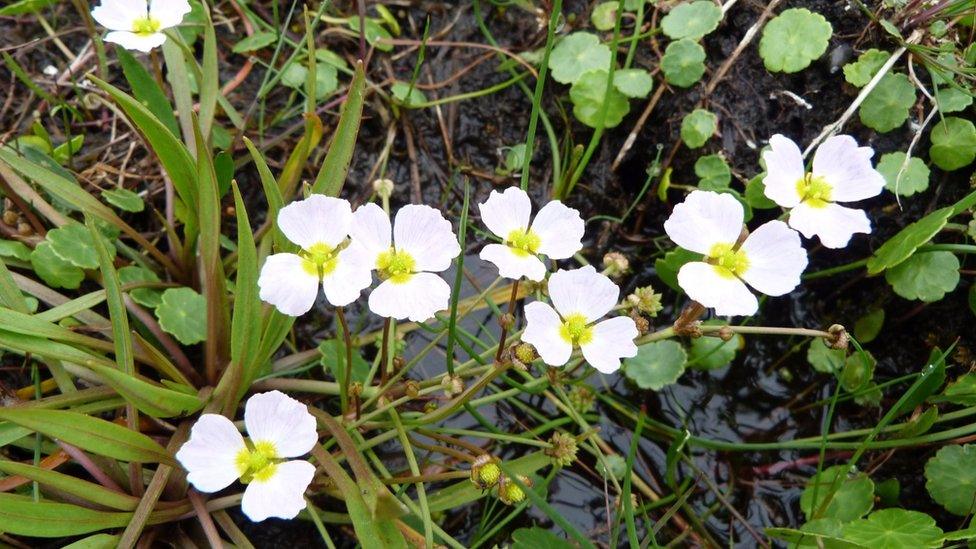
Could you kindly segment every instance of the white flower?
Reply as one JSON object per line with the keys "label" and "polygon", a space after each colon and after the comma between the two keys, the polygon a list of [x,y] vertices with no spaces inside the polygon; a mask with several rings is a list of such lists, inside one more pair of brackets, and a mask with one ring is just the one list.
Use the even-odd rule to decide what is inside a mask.
{"label": "white flower", "polygon": [[304,494],[314,475],[315,467],[305,460],[285,460],[307,454],[317,442],[316,421],[303,404],[278,391],[253,395],[246,403],[244,422],[250,439],[246,442],[232,422],[224,416],[213,414],[203,414],[192,428],[189,440],[177,452],[176,457],[188,472],[187,479],[200,492],[215,492],[227,487],[238,479],[247,484],[241,503],[242,511],[253,521],[258,522],[270,517],[293,519],[306,505]]}
{"label": "white flower", "polygon": [[548,283],[548,290],[553,306],[542,302],[532,302],[525,307],[526,327],[520,339],[534,346],[545,363],[551,366],[560,366],[567,363],[575,346],[579,347],[588,363],[602,373],[608,374],[620,369],[620,358],[636,356],[637,350],[634,340],[639,334],[634,320],[628,317],[620,316],[597,322],[618,303],[619,289],[608,277],[599,273],[590,265],[576,270],[560,270],[550,276]]}
{"label": "white flower", "polygon": [[529,196],[518,187],[510,187],[502,193],[493,190],[487,200],[479,205],[482,220],[491,232],[503,240],[503,244],[489,244],[484,247],[479,257],[496,265],[502,277],[518,280],[523,276],[534,281],[541,281],[547,272],[546,265],[538,258],[539,253],[551,259],[567,259],[582,248],[581,240],[584,234],[584,223],[578,211],[564,205],[558,200],[550,201],[539,211],[530,225],[531,203]]}
{"label": "white flower", "polygon": [[370,203],[358,208],[354,214],[350,252],[355,253],[362,263],[377,270],[382,283],[370,293],[368,302],[370,310],[379,316],[416,321],[425,321],[433,317],[435,313],[448,307],[451,292],[448,284],[436,274],[449,268],[453,259],[459,255],[461,250],[450,223],[436,209],[423,205],[406,205],[397,212],[392,230],[389,217],[378,205]]}
{"label": "white flower", "polygon": [[101,4],[90,12],[97,22],[110,30],[104,41],[118,44],[127,49],[148,52],[164,43],[166,36],[160,31],[179,25],[185,15],[191,12],[188,0],[146,0],[102,0]]}
{"label": "white flower", "polygon": [[821,243],[828,248],[844,248],[855,233],[871,233],[871,224],[864,211],[841,206],[837,202],[853,202],[876,196],[881,193],[885,183],[883,176],[873,168],[871,161],[874,151],[869,147],[859,147],[854,138],[844,135],[830,137],[818,147],[814,156],[811,172],[806,172],[800,149],[792,140],[778,134],[770,139],[770,149],[763,153],[767,173],[763,180],[766,196],[781,206],[791,209],[788,220],[790,225],[808,238],[819,236]]}
{"label": "white flower", "polygon": [[301,247],[300,254],[280,253],[269,256],[263,266],[258,280],[260,298],[287,315],[298,316],[310,310],[316,299],[320,282],[329,302],[335,306],[344,306],[354,301],[371,282],[370,265],[361,261],[360,256],[343,247],[353,222],[352,209],[346,200],[314,194],[306,199],[289,204],[278,211],[277,226],[290,241]]}
{"label": "white flower", "polygon": [[772,296],[779,296],[791,292],[800,282],[800,276],[807,264],[807,256],[797,233],[781,221],[770,221],[751,233],[740,246],[736,247],[743,225],[744,214],[742,205],[732,195],[706,191],[692,191],[682,203],[677,205],[664,225],[666,233],[678,246],[704,255],[706,261],[693,261],[682,266],[678,274],[678,283],[690,298],[707,307],[714,308],[717,315],[751,315],[758,310],[758,302],[745,283],[762,293]]}

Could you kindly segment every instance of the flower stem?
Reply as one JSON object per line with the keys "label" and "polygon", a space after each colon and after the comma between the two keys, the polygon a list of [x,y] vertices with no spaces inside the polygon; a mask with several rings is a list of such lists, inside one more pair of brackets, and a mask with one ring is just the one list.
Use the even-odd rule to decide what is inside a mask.
{"label": "flower stem", "polygon": [[344,414],[348,412],[348,397],[352,371],[352,345],[351,336],[345,316],[343,307],[336,307],[336,315],[342,329],[345,351],[345,356],[344,373],[340,390],[340,400],[341,408]]}
{"label": "flower stem", "polygon": [[389,349],[391,326],[391,318],[386,318],[384,322],[381,349],[380,376],[380,385],[384,387],[387,383],[388,375],[388,362],[391,357],[389,357]]}
{"label": "flower stem", "polygon": [[512,285],[512,288],[508,304],[507,313],[508,319],[501,323],[501,331],[497,350],[494,359],[496,363],[500,363],[502,354],[504,349],[508,333],[508,329],[514,322],[513,310],[514,310],[517,299],[519,280],[515,280]]}

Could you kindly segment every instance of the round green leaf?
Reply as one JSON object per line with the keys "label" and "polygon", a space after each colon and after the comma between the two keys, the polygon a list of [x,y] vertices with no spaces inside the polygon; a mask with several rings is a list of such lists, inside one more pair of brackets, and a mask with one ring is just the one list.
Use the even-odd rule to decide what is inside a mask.
{"label": "round green leaf", "polygon": [[139,194],[127,189],[121,188],[107,190],[102,192],[102,198],[110,204],[121,210],[129,212],[140,212],[144,209],[145,205]]}
{"label": "round green leaf", "polygon": [[682,122],[680,133],[682,139],[689,148],[694,149],[699,148],[704,145],[707,141],[717,130],[717,116],[709,111],[702,109],[696,109],[685,116]]}
{"label": "round green leaf", "polygon": [[155,311],[161,328],[178,339],[183,345],[190,345],[206,340],[206,301],[204,297],[190,288],[182,287],[180,288],[170,288],[163,292],[160,302]]}
{"label": "round green leaf", "polygon": [[644,98],[649,94],[653,86],[653,79],[647,71],[643,69],[622,69],[615,71],[613,78],[614,87],[623,94],[630,98]]}
{"label": "round green leaf", "polygon": [[761,173],[750,180],[746,185],[744,196],[747,203],[754,209],[770,209],[778,207],[776,203],[769,199],[765,194],[765,186],[763,182],[765,174]]}
{"label": "round green leaf", "polygon": [[952,205],[930,213],[921,219],[907,226],[877,249],[867,263],[867,269],[870,274],[876,274],[893,267],[909,258],[918,247],[928,242],[944,227],[954,211]]}
{"label": "round green leaf", "polygon": [[77,289],[84,278],[83,270],[64,260],[53,252],[49,241],[41,241],[30,254],[30,261],[34,271],[44,282],[53,287],[58,288]]}
{"label": "round green leaf", "polygon": [[616,16],[616,9],[619,3],[615,0],[599,3],[593,10],[591,14],[591,22],[596,29],[602,31],[607,31],[615,28]]}
{"label": "round green leaf", "polygon": [[698,39],[715,30],[721,21],[723,14],[721,8],[709,0],[697,0],[692,2],[679,5],[670,11],[661,21],[661,29],[664,34],[675,40],[686,38]]}
{"label": "round green leaf", "polygon": [[957,88],[951,87],[938,89],[936,98],[939,110],[943,114],[959,112],[964,110],[973,103],[973,96],[966,92]]}
{"label": "round green leaf", "polygon": [[943,393],[947,401],[953,403],[968,406],[972,406],[976,405],[976,373],[966,373],[953,382],[947,385]]}
{"label": "round green leaf", "polygon": [[17,259],[25,262],[30,260],[31,249],[21,242],[13,240],[0,239],[0,257],[8,257]]}
{"label": "round green leaf", "polygon": [[732,338],[724,342],[721,338],[708,336],[697,338],[691,341],[689,367],[708,370],[721,368],[726,366],[734,360],[738,350],[744,346],[744,340],[740,334],[733,334]]}
{"label": "round green leaf", "polygon": [[605,118],[603,122],[603,127],[614,127],[620,123],[629,110],[629,103],[626,97],[613,86],[609,86],[609,93],[607,93],[607,83],[609,76],[607,72],[600,70],[590,70],[579,77],[570,89],[570,97],[574,105],[574,115],[579,121],[588,126],[594,128],[599,126],[599,119],[605,96],[608,102]]}
{"label": "round green leaf", "polygon": [[[848,468],[844,465],[837,465],[825,469],[819,474],[809,479],[800,499],[800,508],[808,518],[823,509],[818,518],[835,518],[845,522],[860,518],[872,509],[874,502],[874,484],[868,476],[859,472],[851,476],[847,474]],[[833,490],[832,496],[824,509],[824,503]],[[816,486],[816,504],[814,500],[814,490]]]}
{"label": "round green leaf", "polygon": [[955,445],[942,447],[925,465],[925,488],[929,491],[929,495],[949,512],[964,516],[971,515],[976,508],[976,445],[968,444],[964,446]]}
{"label": "round green leaf", "polygon": [[304,86],[308,69],[297,62],[295,63],[291,63],[281,74],[280,80],[283,85],[295,89],[300,89]]}
{"label": "round green leaf", "polygon": [[[393,50],[393,45],[388,42],[392,37],[387,29],[385,29],[379,20],[372,18],[365,18],[365,24],[363,34],[367,42],[381,51],[388,52]],[[360,26],[360,17],[352,17],[347,20],[347,25],[354,31],[359,32]]]}
{"label": "round green leaf", "polygon": [[694,170],[699,179],[698,188],[702,190],[717,191],[728,189],[731,179],[731,171],[722,155],[715,154],[700,157],[696,162],[694,166]]}
{"label": "round green leaf", "polygon": [[[134,265],[130,265],[117,269],[119,281],[122,285],[144,282],[159,282],[160,280],[156,273],[148,269]],[[161,291],[153,288],[137,288],[129,291],[131,298],[137,303],[145,307],[154,308],[160,304],[161,300]]]}
{"label": "round green leaf", "polygon": [[846,359],[846,352],[842,349],[835,349],[828,347],[822,338],[814,338],[809,344],[806,356],[808,363],[817,371],[823,373],[834,374],[839,372],[843,369]]}
{"label": "round green leaf", "polygon": [[865,352],[856,352],[846,358],[843,368],[840,373],[839,380],[844,389],[850,392],[854,392],[869,388],[872,382],[875,369],[877,362],[871,353]]}
{"label": "round green leaf", "polygon": [[863,124],[879,132],[888,132],[901,126],[908,118],[910,108],[914,105],[916,97],[915,87],[906,75],[899,73],[890,73],[885,75],[862,103],[859,110],[859,117]]}
{"label": "round green leaf", "polygon": [[904,262],[886,271],[885,278],[899,296],[912,300],[916,299],[925,302],[933,302],[942,299],[946,293],[951,292],[958,284],[960,277],[959,272],[960,264],[957,257],[953,253],[946,251],[936,251],[915,254]]}
{"label": "round green leaf", "polygon": [[625,375],[643,389],[658,390],[677,381],[684,371],[687,360],[687,355],[680,343],[672,340],[663,340],[639,346],[636,357],[625,359],[623,365]]}
{"label": "round green leaf", "polygon": [[[95,269],[100,267],[91,234],[87,228],[79,223],[70,223],[47,232],[46,240],[51,244],[51,250],[59,257],[77,267],[85,269]],[[110,256],[115,257],[115,248],[110,242],[106,241],[106,245]]]}
{"label": "round green leaf", "polygon": [[822,16],[804,8],[792,8],[784,11],[765,26],[759,46],[759,53],[768,71],[790,73],[797,72],[805,68],[825,53],[832,31],[832,25]]}
{"label": "round green leaf", "polygon": [[415,87],[411,90],[409,83],[405,82],[395,82],[391,87],[391,92],[395,100],[400,104],[407,107],[421,104],[426,102],[427,98],[423,92]]}
{"label": "round green leaf", "polygon": [[886,182],[885,187],[890,191],[901,196],[910,196],[916,193],[925,191],[929,185],[930,170],[919,157],[907,157],[906,153],[900,151],[884,154],[877,165],[877,171],[883,175]]}
{"label": "round green leaf", "polygon": [[854,334],[857,340],[862,344],[867,343],[875,339],[880,332],[885,320],[885,313],[884,309],[877,308],[870,311],[866,314],[856,320],[854,326]]}
{"label": "round green leaf", "polygon": [[862,87],[868,84],[873,77],[889,58],[890,53],[873,48],[866,51],[859,56],[856,62],[850,63],[843,67],[843,71],[845,76],[845,80],[856,87]]}
{"label": "round green leaf", "polygon": [[955,117],[947,117],[934,126],[930,133],[931,145],[929,152],[931,160],[940,168],[947,171],[955,170],[969,165],[976,157],[976,127],[971,121]]}
{"label": "round green leaf", "polygon": [[677,273],[684,264],[693,261],[701,260],[703,255],[680,248],[675,248],[665,254],[663,258],[659,258],[655,260],[655,271],[659,278],[667,285],[676,291],[682,291],[679,286],[677,280]]}
{"label": "round green leaf", "polygon": [[873,549],[918,549],[942,547],[943,532],[937,525],[933,518],[924,513],[895,508],[874,511],[868,518],[855,520],[844,526],[843,535],[845,539]]}
{"label": "round green leaf", "polygon": [[575,82],[586,72],[592,70],[608,71],[612,59],[610,50],[606,45],[602,44],[596,35],[584,32],[576,32],[567,36],[557,43],[551,51],[549,65],[553,79],[560,83],[571,84]]}
{"label": "round green leaf", "polygon": [[705,71],[704,61],[706,57],[704,48],[694,40],[688,39],[682,39],[670,43],[667,47],[661,61],[661,68],[668,82],[678,87],[688,87],[699,81]]}

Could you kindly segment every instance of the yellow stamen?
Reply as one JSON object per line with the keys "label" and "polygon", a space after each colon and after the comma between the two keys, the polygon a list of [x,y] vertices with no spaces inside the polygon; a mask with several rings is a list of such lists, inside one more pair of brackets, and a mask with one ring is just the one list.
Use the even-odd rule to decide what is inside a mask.
{"label": "yellow stamen", "polygon": [[749,269],[749,261],[745,252],[741,250],[736,250],[732,244],[719,243],[713,246],[708,255],[712,259],[711,263],[719,275],[728,278],[733,278],[741,275]]}
{"label": "yellow stamen", "polygon": [[146,17],[137,19],[132,23],[132,32],[141,36],[148,36],[157,33],[161,27],[161,23],[157,20],[147,15]]}
{"label": "yellow stamen", "polygon": [[824,207],[830,202],[832,193],[832,187],[823,177],[816,177],[811,173],[806,173],[796,184],[796,189],[801,198],[801,201],[813,207],[820,208]]}
{"label": "yellow stamen", "polygon": [[415,271],[416,262],[410,254],[402,250],[396,250],[392,247],[387,251],[378,255],[376,262],[376,267],[379,273],[380,278],[384,280],[389,280],[397,284],[405,283],[410,280]]}
{"label": "yellow stamen", "polygon": [[560,330],[560,336],[567,342],[574,345],[583,345],[589,343],[593,337],[593,328],[587,325],[587,320],[583,314],[575,313],[566,316]]}
{"label": "yellow stamen", "polygon": [[523,257],[537,254],[541,241],[540,237],[535,233],[530,230],[514,229],[509,234],[505,240],[505,242],[516,254]]}
{"label": "yellow stamen", "polygon": [[338,262],[338,249],[335,249],[328,245],[320,242],[313,245],[301,252],[303,270],[311,275],[321,278],[335,270]]}
{"label": "yellow stamen", "polygon": [[261,482],[265,482],[273,477],[278,467],[278,458],[276,449],[273,443],[268,441],[259,441],[253,444],[253,449],[243,448],[236,457],[236,465],[242,483],[248,483],[255,480]]}

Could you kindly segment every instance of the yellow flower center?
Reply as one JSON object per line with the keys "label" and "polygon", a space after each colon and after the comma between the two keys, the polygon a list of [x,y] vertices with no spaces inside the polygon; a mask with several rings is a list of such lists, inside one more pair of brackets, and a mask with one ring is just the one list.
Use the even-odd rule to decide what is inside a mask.
{"label": "yellow flower center", "polygon": [[376,261],[376,267],[379,272],[380,278],[399,284],[405,283],[410,280],[414,272],[416,263],[415,259],[406,251],[390,248],[389,250],[380,254]]}
{"label": "yellow flower center", "polygon": [[801,201],[806,203],[813,207],[820,208],[826,206],[831,199],[832,191],[831,185],[822,177],[816,177],[811,173],[806,173],[796,184],[796,189],[801,198]]}
{"label": "yellow flower center", "polygon": [[336,268],[338,261],[338,250],[322,242],[313,245],[301,252],[303,270],[311,275],[321,278],[330,273]]}
{"label": "yellow flower center", "polygon": [[132,32],[141,36],[148,36],[157,33],[161,27],[161,23],[157,20],[147,15],[146,17],[137,19],[132,23]]}
{"label": "yellow flower center", "polygon": [[584,315],[577,313],[566,316],[560,330],[560,336],[569,343],[575,345],[583,345],[591,341],[593,337],[593,328],[587,325],[587,320]]}
{"label": "yellow flower center", "polygon": [[713,246],[708,255],[712,260],[712,264],[718,274],[727,278],[731,278],[742,274],[748,270],[749,266],[749,261],[745,252],[741,250],[735,250],[733,245],[720,243]]}
{"label": "yellow flower center", "polygon": [[273,477],[278,467],[278,457],[274,444],[267,441],[254,442],[253,449],[243,448],[236,457],[236,464],[242,483],[248,483],[254,480],[264,482]]}
{"label": "yellow flower center", "polygon": [[513,229],[505,239],[505,243],[518,255],[523,257],[536,254],[541,243],[540,237],[535,233],[530,230],[518,229]]}

